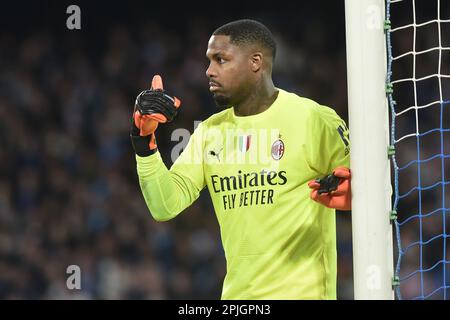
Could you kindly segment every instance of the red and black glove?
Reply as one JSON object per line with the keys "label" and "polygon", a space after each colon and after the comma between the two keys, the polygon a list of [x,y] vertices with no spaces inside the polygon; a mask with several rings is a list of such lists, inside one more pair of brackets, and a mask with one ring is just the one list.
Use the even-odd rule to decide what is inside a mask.
{"label": "red and black glove", "polygon": [[351,210],[351,170],[345,167],[339,167],[334,170],[332,174],[324,178],[312,180],[307,184],[312,190],[310,195],[312,199],[330,208],[345,211]]}
{"label": "red and black glove", "polygon": [[164,90],[161,76],[155,75],[152,81],[151,89],[143,91],[137,96],[132,119],[131,138],[132,144],[136,154],[143,157],[148,156],[156,152],[157,148],[155,137],[155,132],[159,123],[171,122],[177,114],[181,101],[177,98],[170,95]]}

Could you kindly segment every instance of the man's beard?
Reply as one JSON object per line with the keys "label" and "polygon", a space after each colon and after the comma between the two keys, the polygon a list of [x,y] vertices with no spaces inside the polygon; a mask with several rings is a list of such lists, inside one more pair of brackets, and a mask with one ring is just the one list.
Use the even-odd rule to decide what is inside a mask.
{"label": "man's beard", "polygon": [[221,95],[213,95],[213,98],[215,102],[217,107],[220,109],[225,109],[232,106],[230,99],[228,97]]}

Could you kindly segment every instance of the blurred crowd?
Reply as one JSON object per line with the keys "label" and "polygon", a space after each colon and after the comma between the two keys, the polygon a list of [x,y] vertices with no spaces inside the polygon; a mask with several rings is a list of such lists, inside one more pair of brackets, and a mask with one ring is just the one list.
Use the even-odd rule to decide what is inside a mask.
{"label": "blurred crowd", "polygon": [[[173,220],[162,223],[154,221],[150,215],[140,192],[129,135],[131,113],[136,95],[149,86],[152,76],[157,73],[163,76],[165,88],[182,100],[182,107],[175,121],[158,129],[157,140],[160,151],[167,166],[171,165],[170,152],[177,141],[171,141],[171,134],[175,128],[184,128],[192,132],[195,120],[203,120],[217,111],[208,89],[205,73],[208,63],[205,54],[208,39],[215,28],[236,18],[249,17],[265,23],[274,33],[279,47],[273,75],[275,85],[330,106],[347,121],[344,5],[336,7],[340,14],[329,14],[327,23],[322,17],[324,12],[304,13],[300,22],[293,12],[243,12],[238,16],[229,15],[225,17],[203,14],[173,23],[164,19],[145,19],[145,15],[136,17],[133,22],[108,20],[102,26],[100,22],[83,25],[80,31],[68,31],[63,22],[58,30],[36,26],[24,27],[17,32],[0,29],[0,299],[219,299],[226,270],[218,226],[208,192],[204,190],[198,200]],[[337,214],[338,256],[338,299],[353,299],[351,224],[350,213]],[[81,270],[81,290],[67,290],[67,268],[77,264]],[[442,226],[442,221],[437,221],[429,228],[437,232]],[[417,268],[414,261],[409,261],[406,270]],[[407,210],[412,210],[417,199],[413,198]],[[414,232],[404,234],[405,239],[414,238]],[[416,149],[408,149],[412,158]],[[128,15],[125,7],[120,14]]]}

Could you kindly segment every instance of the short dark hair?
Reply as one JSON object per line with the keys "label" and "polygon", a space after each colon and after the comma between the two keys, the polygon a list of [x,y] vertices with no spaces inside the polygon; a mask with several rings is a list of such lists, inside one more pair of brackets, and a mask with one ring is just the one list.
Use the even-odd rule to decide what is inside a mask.
{"label": "short dark hair", "polygon": [[230,42],[237,45],[242,44],[258,44],[269,50],[270,54],[272,55],[272,59],[274,59],[276,54],[276,43],[273,35],[269,29],[263,24],[257,21],[248,19],[243,19],[230,22],[220,27],[213,32],[213,35],[223,35],[230,36]]}

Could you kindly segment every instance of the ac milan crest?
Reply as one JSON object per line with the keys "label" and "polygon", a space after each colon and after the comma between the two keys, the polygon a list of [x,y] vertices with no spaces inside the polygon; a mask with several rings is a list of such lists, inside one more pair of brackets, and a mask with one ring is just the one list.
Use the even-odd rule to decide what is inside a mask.
{"label": "ac milan crest", "polygon": [[272,157],[275,160],[280,160],[283,155],[285,151],[285,146],[282,140],[281,139],[277,139],[272,145],[271,151]]}

